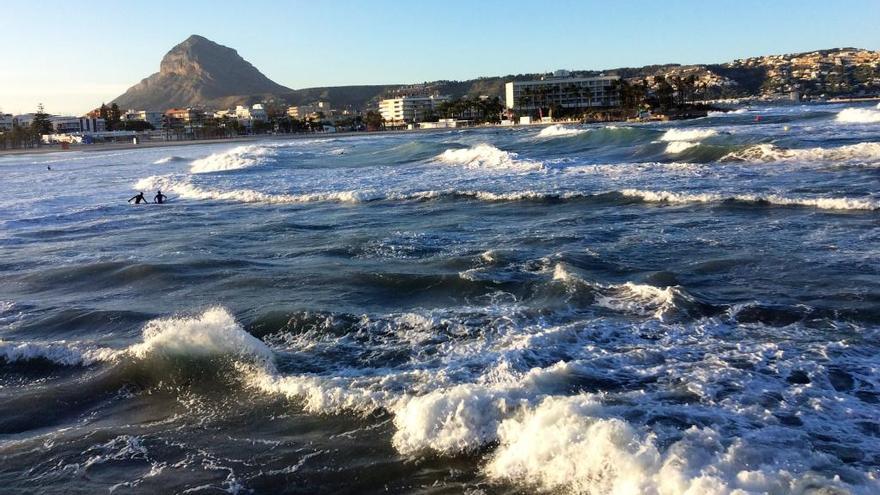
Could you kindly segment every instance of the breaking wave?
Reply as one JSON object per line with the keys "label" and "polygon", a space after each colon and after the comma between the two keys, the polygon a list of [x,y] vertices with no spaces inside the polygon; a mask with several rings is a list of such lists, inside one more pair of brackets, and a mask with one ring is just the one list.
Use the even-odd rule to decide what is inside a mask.
{"label": "breaking wave", "polygon": [[597,192],[524,190],[520,191],[438,190],[431,190],[407,192],[402,191],[359,190],[312,192],[297,194],[275,194],[246,189],[224,191],[204,188],[194,185],[187,180],[177,180],[170,176],[153,176],[139,180],[133,187],[138,190],[162,189],[168,192],[173,192],[183,199],[228,201],[241,203],[294,204],[320,202],[361,203],[376,201],[422,201],[460,198],[491,202],[542,201],[557,201],[585,199],[606,200],[613,201],[620,196],[639,199],[646,202],[677,204],[734,201],[747,203],[813,207],[831,210],[880,210],[880,202],[872,198],[791,198],[776,194],[762,195],[756,194],[688,193],[628,189]]}
{"label": "breaking wave", "polygon": [[247,168],[262,164],[271,156],[275,155],[275,149],[256,145],[245,145],[221,152],[193,161],[190,170],[194,174],[228,171]]}
{"label": "breaking wave", "polygon": [[215,200],[245,203],[286,204],[294,204],[316,202],[340,202],[355,203],[372,201],[386,198],[384,194],[374,191],[335,191],[294,194],[272,194],[249,189],[237,189],[226,191],[204,188],[194,185],[187,180],[176,180],[166,176],[154,176],[139,180],[133,187],[139,190],[160,189],[178,194],[179,198],[197,200]]}
{"label": "breaking wave", "polygon": [[683,141],[673,141],[668,143],[665,152],[671,154],[676,154],[681,153],[691,148],[698,146],[700,144],[697,142]]}
{"label": "breaking wave", "polygon": [[807,206],[832,210],[875,210],[880,209],[880,203],[873,199],[851,198],[791,198],[772,194],[763,196],[754,194],[738,194],[726,195],[719,193],[681,193],[669,191],[652,191],[633,189],[624,189],[619,192],[625,196],[637,198],[647,202],[652,202],[674,204],[701,203],[707,203],[729,201],[735,201],[751,203],[766,203],[775,205],[794,206]]}
{"label": "breaking wave", "polygon": [[700,144],[699,139],[710,137],[716,135],[717,131],[710,129],[669,129],[660,137],[660,141],[668,142],[665,152],[669,154],[679,154]]}
{"label": "breaking wave", "polygon": [[224,355],[243,356],[251,360],[255,358],[262,362],[272,361],[272,353],[261,341],[243,331],[228,311],[217,306],[206,310],[197,316],[185,317],[174,317],[151,320],[143,329],[141,342],[124,349],[102,348],[83,343],[62,341],[42,343],[30,342],[19,343],[0,340],[0,358],[8,362],[23,362],[37,360],[45,360],[62,366],[88,366],[101,362],[110,362],[125,358],[143,359],[174,356],[194,357]]}
{"label": "breaking wave", "polygon": [[544,170],[541,162],[519,159],[517,153],[510,152],[499,149],[489,144],[482,143],[472,147],[461,149],[448,149],[436,157],[442,163],[461,165],[471,168],[492,169],[510,170],[524,172]]}
{"label": "breaking wave", "polygon": [[719,111],[709,111],[707,114],[708,117],[715,117],[729,115],[737,115],[747,113],[748,109],[746,108],[740,108],[735,110]]}
{"label": "breaking wave", "polygon": [[578,135],[588,132],[588,129],[578,129],[570,128],[559,124],[555,124],[544,128],[535,136],[538,138],[547,138],[566,137]]}
{"label": "breaking wave", "polygon": [[847,108],[838,113],[835,119],[837,122],[846,123],[880,123],[880,109],[856,108]]}
{"label": "breaking wave", "polygon": [[[607,402],[605,394],[578,391],[566,396],[551,392],[588,373],[600,361],[562,360],[519,372],[509,369],[508,354],[533,351],[545,339],[572,339],[577,334],[562,330],[523,334],[521,329],[507,337],[500,335],[474,343],[475,349],[448,348],[443,359],[462,359],[466,353],[477,359],[501,359],[501,365],[474,383],[449,383],[443,374],[429,368],[397,369],[382,366],[374,370],[329,375],[308,373],[290,374],[280,370],[273,347],[302,348],[308,355],[318,351],[314,333],[268,336],[265,342],[248,333],[225,308],[214,307],[195,315],[154,319],[144,326],[141,342],[117,351],[108,350],[96,360],[118,363],[153,362],[157,372],[172,372],[169,361],[224,358],[232,365],[223,369],[237,374],[232,382],[259,393],[287,397],[308,413],[366,415],[380,409],[392,414],[392,445],[400,454],[415,459],[424,456],[454,456],[485,451],[480,468],[489,479],[548,490],[562,490],[577,493],[698,493],[717,494],[758,492],[799,493],[807,489],[845,490],[864,488],[865,494],[878,484],[868,476],[854,487],[838,479],[811,473],[811,467],[824,458],[805,449],[792,449],[782,460],[779,450],[761,444],[761,439],[720,432],[720,426],[690,426],[661,439],[661,426],[642,425],[621,417],[635,405],[651,399],[625,395],[623,408]],[[406,348],[434,341],[439,329],[454,323],[415,314],[404,314],[384,323],[382,334],[394,335]],[[628,312],[627,300],[648,311],[663,307],[681,295],[671,288],[663,289],[635,284],[604,287],[621,292],[622,300],[608,305]],[[36,352],[64,365],[87,365],[87,361],[68,358],[63,352]],[[651,359],[650,352],[642,350],[607,364],[616,367],[630,359]],[[579,282],[574,275],[558,264],[553,277],[564,282]],[[660,358],[655,361],[661,375],[681,364]],[[717,362],[694,362],[701,370]],[[705,413],[694,404],[694,414]]]}
{"label": "breaking wave", "polygon": [[186,159],[182,157],[178,156],[169,156],[158,159],[152,163],[158,165],[171,163],[176,162],[185,161]]}
{"label": "breaking wave", "polygon": [[738,151],[732,152],[723,157],[720,161],[740,161],[759,162],[792,161],[796,160],[805,161],[838,161],[861,160],[871,161],[880,160],[880,143],[865,142],[831,148],[824,148],[788,149],[779,147],[772,144],[762,144],[754,145]]}
{"label": "breaking wave", "polygon": [[682,141],[693,141],[717,135],[717,131],[713,129],[668,129],[660,138],[661,141],[671,142]]}
{"label": "breaking wave", "polygon": [[13,342],[0,340],[0,361],[11,363],[43,360],[64,366],[87,366],[110,359],[116,354],[115,350],[76,343],[68,343],[63,341],[42,343],[34,342]]}

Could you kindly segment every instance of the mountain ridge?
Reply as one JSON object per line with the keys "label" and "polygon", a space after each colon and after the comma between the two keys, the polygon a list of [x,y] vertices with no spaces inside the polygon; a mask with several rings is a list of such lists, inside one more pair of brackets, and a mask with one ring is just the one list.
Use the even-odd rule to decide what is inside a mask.
{"label": "mountain ridge", "polygon": [[[295,105],[328,99],[335,108],[374,106],[378,99],[401,86],[397,84],[330,86],[293,89],[274,82],[238,54],[236,50],[216,43],[198,35],[192,35],[169,51],[163,58],[158,72],[142,80],[112,101],[124,108],[163,110],[168,108],[194,106],[218,109],[269,101]],[[756,96],[760,94],[781,93],[797,89],[807,94],[839,94],[858,91],[880,91],[880,52],[846,47],[778,55],[765,55],[716,64],[663,64],[602,70],[574,70],[572,75],[591,76],[603,73],[637,81],[659,76],[696,75],[705,97]],[[462,81],[444,80],[423,83],[426,90],[457,97],[483,95],[504,97],[504,82],[539,78],[544,73],[481,77]]]}

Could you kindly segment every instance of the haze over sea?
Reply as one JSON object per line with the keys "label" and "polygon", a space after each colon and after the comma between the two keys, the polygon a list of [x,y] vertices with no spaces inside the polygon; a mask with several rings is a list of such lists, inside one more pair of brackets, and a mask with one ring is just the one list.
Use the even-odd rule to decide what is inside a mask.
{"label": "haze over sea", "polygon": [[[879,493],[880,473],[880,108],[866,105],[753,107],[685,122],[472,129],[314,139],[285,139],[105,152],[0,157],[0,485],[8,493],[214,493],[222,489],[234,493],[532,493]],[[167,205],[130,206],[124,201],[142,189],[151,198],[160,187],[171,199]]]}

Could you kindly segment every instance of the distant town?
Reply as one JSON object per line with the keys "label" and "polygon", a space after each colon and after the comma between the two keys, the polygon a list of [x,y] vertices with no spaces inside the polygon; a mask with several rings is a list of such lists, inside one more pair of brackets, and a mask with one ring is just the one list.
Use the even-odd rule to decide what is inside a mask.
{"label": "distant town", "polygon": [[[361,132],[450,128],[486,125],[514,126],[563,121],[577,122],[676,119],[702,116],[714,106],[767,101],[795,103],[877,98],[880,93],[880,52],[846,48],[797,54],[747,58],[720,65],[668,65],[616,70],[605,73],[558,71],[542,75],[483,78],[472,82],[462,95],[462,84],[448,81],[380,88],[382,92],[359,104],[320,97],[306,103],[290,105],[282,94],[265,94],[254,103],[244,102],[223,109],[204,104],[165,108],[123,108],[117,103],[104,104],[82,116],[55,115],[41,106],[32,113],[13,115],[0,112],[0,150],[46,147],[62,150],[98,143],[138,143],[218,139],[271,134]],[[228,50],[244,64],[236,52],[195,35],[167,54],[158,77],[166,70],[188,71],[189,65],[202,63],[194,49],[207,44],[210,50]],[[279,88],[273,92],[294,91],[275,84],[251,67],[258,77]],[[119,99],[136,91],[137,85]]]}

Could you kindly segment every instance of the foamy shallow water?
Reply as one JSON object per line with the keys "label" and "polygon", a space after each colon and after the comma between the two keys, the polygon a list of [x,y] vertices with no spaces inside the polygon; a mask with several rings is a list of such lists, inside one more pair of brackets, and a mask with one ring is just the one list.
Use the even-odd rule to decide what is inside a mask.
{"label": "foamy shallow water", "polygon": [[[880,125],[869,118],[875,107],[807,106],[748,109],[681,123],[449,131],[323,139],[266,140],[253,143],[0,158],[4,195],[0,205],[0,476],[7,489],[20,492],[331,492],[462,493],[876,493],[880,488],[880,267],[877,262],[880,243]],[[133,207],[124,202],[139,189],[151,197],[159,187],[172,199],[168,204]]]}

